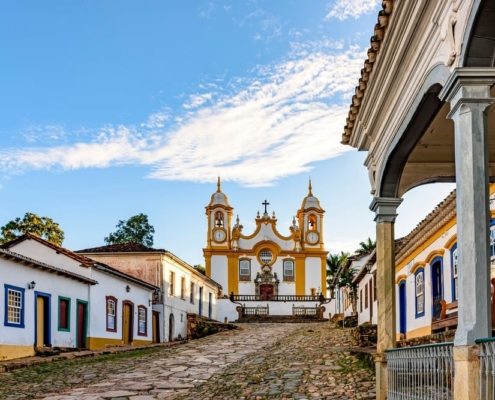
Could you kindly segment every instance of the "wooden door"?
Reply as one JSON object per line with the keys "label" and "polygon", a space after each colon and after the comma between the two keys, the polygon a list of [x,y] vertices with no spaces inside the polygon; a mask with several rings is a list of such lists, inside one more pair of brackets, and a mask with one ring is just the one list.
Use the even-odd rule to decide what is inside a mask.
{"label": "wooden door", "polygon": [[123,341],[124,345],[128,345],[131,344],[132,340],[132,306],[129,304],[124,304],[123,309]]}
{"label": "wooden door", "polygon": [[273,285],[269,284],[263,284],[261,285],[260,286],[260,295],[263,301],[264,300],[271,300],[273,295]]}
{"label": "wooden door", "polygon": [[200,287],[199,290],[199,315],[202,315],[203,307],[203,287]]}
{"label": "wooden door", "polygon": [[87,318],[86,314],[87,310],[86,304],[82,302],[77,302],[77,348],[86,348],[86,338],[87,324],[86,322]]}
{"label": "wooden door", "polygon": [[169,340],[171,343],[174,339],[174,315],[172,314],[170,314],[169,321]]}
{"label": "wooden door", "polygon": [[432,264],[431,268],[432,282],[432,290],[433,308],[432,317],[436,319],[440,319],[441,307],[441,300],[443,300],[443,293],[442,270],[442,265],[440,261],[437,261]]}
{"label": "wooden door", "polygon": [[406,284],[404,280],[399,286],[399,333],[405,334],[407,331],[407,324],[406,291]]}
{"label": "wooden door", "polygon": [[36,347],[44,347],[45,343],[45,298],[41,296],[37,296],[37,310],[36,314],[37,318],[36,324],[37,328]]}
{"label": "wooden door", "polygon": [[160,341],[159,328],[159,313],[154,311],[153,310],[152,319],[152,332],[153,336],[152,337],[153,343],[159,343]]}

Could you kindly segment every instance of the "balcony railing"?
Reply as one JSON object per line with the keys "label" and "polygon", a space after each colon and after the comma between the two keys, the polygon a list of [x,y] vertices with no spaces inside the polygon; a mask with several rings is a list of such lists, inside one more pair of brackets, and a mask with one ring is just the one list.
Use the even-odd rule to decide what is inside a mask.
{"label": "balcony railing", "polygon": [[243,314],[244,316],[253,315],[269,315],[269,306],[267,305],[266,307],[262,306],[254,307],[243,307]]}
{"label": "balcony railing", "polygon": [[293,306],[292,311],[293,311],[293,315],[317,315],[319,310],[318,307],[297,307]]}
{"label": "balcony railing", "polygon": [[323,298],[323,300],[327,300],[322,296],[314,295],[279,295],[268,294],[264,295],[231,295],[230,298],[233,301],[239,302],[252,301],[275,301],[296,302],[307,301],[316,302],[320,302]]}
{"label": "balcony railing", "polygon": [[495,338],[489,338],[485,339],[475,340],[479,347],[479,354],[480,368],[479,373],[480,399],[491,400],[495,400]]}
{"label": "balcony railing", "polygon": [[393,349],[386,351],[387,361],[388,383],[387,395],[389,400],[408,399],[419,399],[423,400],[438,399],[446,400],[453,399],[453,380],[454,376],[453,343],[443,343],[439,344]]}

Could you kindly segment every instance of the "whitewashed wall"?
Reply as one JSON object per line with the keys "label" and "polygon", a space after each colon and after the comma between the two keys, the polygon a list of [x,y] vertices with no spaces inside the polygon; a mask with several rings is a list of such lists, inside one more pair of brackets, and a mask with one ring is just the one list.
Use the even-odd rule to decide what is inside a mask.
{"label": "whitewashed wall", "polygon": [[[50,308],[51,322],[50,326],[51,342],[52,346],[67,347],[75,347],[76,337],[76,300],[89,301],[89,284],[84,283],[65,277],[22,265],[15,262],[0,258],[0,318],[1,322],[0,329],[0,344],[27,346],[33,346],[35,342],[35,291],[51,295]],[[24,328],[4,326],[3,322],[5,318],[6,307],[5,302],[5,284],[24,289]],[[58,331],[58,296],[70,298],[70,332]],[[36,282],[35,289],[28,289],[28,282]]]}

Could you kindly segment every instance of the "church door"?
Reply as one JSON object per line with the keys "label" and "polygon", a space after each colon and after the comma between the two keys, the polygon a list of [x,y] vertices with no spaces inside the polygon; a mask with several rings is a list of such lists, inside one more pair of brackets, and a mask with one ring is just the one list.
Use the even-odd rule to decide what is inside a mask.
{"label": "church door", "polygon": [[271,300],[274,292],[273,285],[269,284],[261,284],[260,287],[260,295],[262,300]]}

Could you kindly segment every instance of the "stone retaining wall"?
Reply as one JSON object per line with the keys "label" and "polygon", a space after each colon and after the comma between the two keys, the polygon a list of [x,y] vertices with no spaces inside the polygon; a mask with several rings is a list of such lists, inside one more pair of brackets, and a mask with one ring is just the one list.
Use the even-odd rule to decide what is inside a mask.
{"label": "stone retaining wall", "polygon": [[206,336],[225,331],[230,330],[239,329],[238,327],[230,323],[224,323],[210,319],[206,317],[193,313],[187,313],[187,338],[188,340],[201,338]]}

